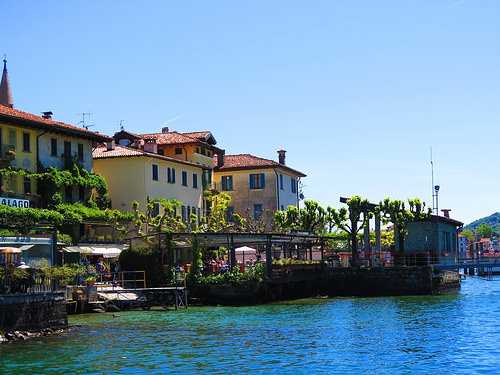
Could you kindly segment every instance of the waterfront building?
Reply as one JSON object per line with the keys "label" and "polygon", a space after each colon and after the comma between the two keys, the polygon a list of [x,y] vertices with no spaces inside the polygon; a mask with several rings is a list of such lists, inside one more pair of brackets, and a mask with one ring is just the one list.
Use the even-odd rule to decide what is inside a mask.
{"label": "waterfront building", "polygon": [[299,180],[307,175],[286,165],[285,150],[278,150],[278,162],[248,154],[225,155],[222,161],[217,158],[217,165],[214,169],[214,189],[230,193],[232,200],[228,215],[230,219],[233,212],[250,219],[257,220],[262,218],[269,224],[275,211],[285,209],[289,206],[298,206],[300,198],[299,185]]}
{"label": "waterfront building", "polygon": [[[75,161],[88,171],[92,171],[92,148],[98,143],[109,141],[109,137],[77,126],[54,120],[50,111],[44,112],[41,116],[15,109],[7,68],[7,63],[4,58],[2,77],[0,84],[0,168],[6,168],[10,167],[35,172],[39,172],[49,167],[53,167],[61,169],[71,167]],[[6,204],[14,206],[33,206],[38,207],[44,205],[37,193],[37,183],[29,178],[22,178],[16,175],[0,179],[0,204]],[[66,190],[65,195],[67,201],[83,201],[88,193],[75,188]]]}
{"label": "waterfront building", "polygon": [[462,259],[468,258],[469,256],[469,242],[468,238],[464,236],[459,234],[458,237],[458,257]]}
{"label": "waterfront building", "polygon": [[[440,263],[451,263],[455,262],[458,256],[458,231],[463,225],[463,223],[446,216],[431,215],[430,219],[409,223],[407,229],[407,235],[405,241],[405,254],[410,255],[419,255],[431,257],[433,262]],[[396,250],[399,250],[399,242],[395,241]]]}
{"label": "waterfront building", "polygon": [[138,201],[143,210],[148,200],[161,199],[175,199],[181,202],[181,208],[178,214],[186,221],[194,212],[198,217],[202,214],[203,204],[203,195],[202,174],[206,167],[193,162],[159,154],[154,148],[149,148],[148,143],[142,148],[137,148],[115,144],[114,141],[96,148],[93,153],[94,163],[94,171],[106,179],[113,208],[130,211],[134,201]]}

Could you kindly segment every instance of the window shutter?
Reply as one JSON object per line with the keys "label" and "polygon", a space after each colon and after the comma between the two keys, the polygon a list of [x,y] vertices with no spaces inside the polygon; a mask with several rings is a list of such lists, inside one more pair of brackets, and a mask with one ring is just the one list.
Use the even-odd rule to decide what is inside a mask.
{"label": "window shutter", "polygon": [[260,174],[261,180],[261,186],[260,186],[263,190],[265,187],[265,174],[263,173]]}
{"label": "window shutter", "polygon": [[221,176],[221,186],[223,191],[226,191],[227,189],[227,181],[225,177],[226,176]]}
{"label": "window shutter", "polygon": [[254,183],[254,179],[252,178],[253,176],[251,173],[249,176],[249,183],[250,189],[254,189],[255,188]]}
{"label": "window shutter", "polygon": [[172,167],[171,172],[172,183],[175,183],[176,181],[175,173],[175,169],[173,168]]}
{"label": "window shutter", "polygon": [[168,166],[167,171],[167,182],[170,183],[171,183],[171,170]]}

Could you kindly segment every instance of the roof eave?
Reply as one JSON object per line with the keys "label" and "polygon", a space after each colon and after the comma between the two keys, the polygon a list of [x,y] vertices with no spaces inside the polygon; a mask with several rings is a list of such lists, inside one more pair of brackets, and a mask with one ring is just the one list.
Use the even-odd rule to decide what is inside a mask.
{"label": "roof eave", "polygon": [[28,124],[36,128],[50,131],[56,133],[70,134],[74,136],[91,140],[98,142],[107,142],[112,140],[112,138],[108,136],[104,135],[99,135],[95,133],[90,132],[80,131],[76,129],[65,128],[54,124],[46,124],[32,120],[28,119],[23,119],[3,114],[0,114],[0,120],[17,125],[24,125]]}

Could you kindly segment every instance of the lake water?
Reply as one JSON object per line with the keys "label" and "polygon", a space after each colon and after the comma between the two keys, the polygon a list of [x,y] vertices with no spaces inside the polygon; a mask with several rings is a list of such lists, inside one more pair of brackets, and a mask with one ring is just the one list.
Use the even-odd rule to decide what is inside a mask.
{"label": "lake water", "polygon": [[181,311],[121,312],[117,318],[110,314],[79,315],[70,318],[70,323],[81,325],[70,334],[5,345],[0,345],[0,374],[61,373],[187,373],[200,372],[235,373],[239,372],[314,373],[436,373],[443,374],[500,373],[500,278],[489,281],[471,278],[464,281],[460,292],[453,295],[417,297],[313,299],[253,307],[195,307]]}

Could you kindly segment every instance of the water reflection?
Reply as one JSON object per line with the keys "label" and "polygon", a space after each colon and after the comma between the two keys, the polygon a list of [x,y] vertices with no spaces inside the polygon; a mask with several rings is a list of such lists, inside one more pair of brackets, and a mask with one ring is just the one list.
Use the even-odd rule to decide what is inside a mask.
{"label": "water reflection", "polygon": [[412,297],[314,299],[252,307],[206,307],[174,312],[157,311],[120,313],[119,317],[113,318],[111,314],[76,316],[71,319],[72,323],[81,325],[72,334],[0,346],[0,373],[16,372],[21,373],[153,373],[206,371],[211,372],[248,372],[253,371],[289,373],[305,372],[406,373],[467,373],[484,371],[495,372],[500,361],[498,345],[500,334],[496,328],[496,320],[500,312],[500,283],[468,278],[459,294],[453,295]]}

